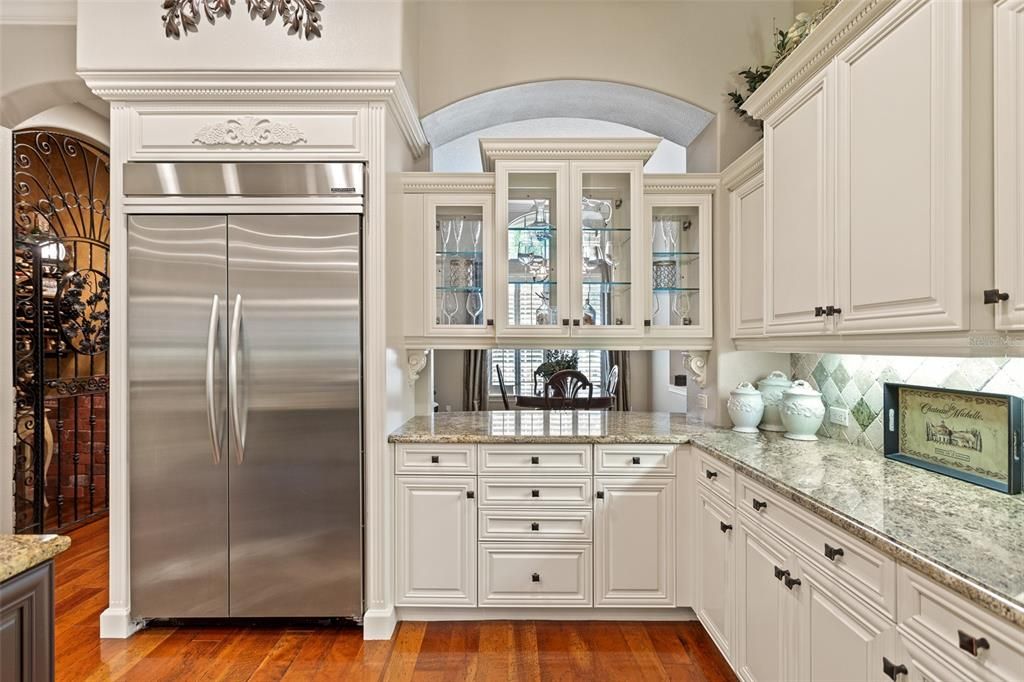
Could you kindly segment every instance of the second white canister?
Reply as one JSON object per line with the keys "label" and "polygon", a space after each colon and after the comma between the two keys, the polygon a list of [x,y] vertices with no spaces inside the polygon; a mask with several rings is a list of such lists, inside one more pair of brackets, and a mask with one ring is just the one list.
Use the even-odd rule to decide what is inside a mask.
{"label": "second white canister", "polygon": [[730,397],[727,402],[727,410],[734,425],[733,430],[742,433],[758,433],[757,427],[761,420],[764,412],[764,402],[761,394],[750,382],[743,382],[730,392]]}
{"label": "second white canister", "polygon": [[786,430],[779,412],[783,398],[783,392],[791,386],[792,382],[784,372],[776,370],[772,372],[765,378],[758,382],[757,387],[762,396],[764,404],[764,413],[760,426],[761,430],[769,431],[782,432]]}
{"label": "second white canister", "polygon": [[825,413],[825,406],[822,400],[822,394],[804,380],[798,380],[793,382],[792,386],[783,392],[783,402],[780,412],[786,430],[784,437],[795,440],[806,441],[817,441],[816,433],[823,421]]}

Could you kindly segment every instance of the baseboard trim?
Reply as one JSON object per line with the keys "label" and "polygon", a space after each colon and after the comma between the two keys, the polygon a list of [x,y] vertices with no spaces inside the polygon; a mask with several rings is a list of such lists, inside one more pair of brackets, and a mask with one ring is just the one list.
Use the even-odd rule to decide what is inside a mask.
{"label": "baseboard trim", "polygon": [[363,628],[364,640],[390,640],[397,623],[396,611],[393,606],[386,609],[373,609],[369,610],[364,614],[363,621]]}
{"label": "baseboard trim", "polygon": [[100,639],[125,639],[144,626],[144,620],[133,620],[128,609],[108,607],[100,615]]}
{"label": "baseboard trim", "polygon": [[589,607],[569,608],[489,607],[480,608],[468,607],[400,607],[395,609],[398,621],[474,621],[497,620],[553,620],[576,621],[687,621],[697,619],[694,612],[690,607],[672,608],[593,608]]}

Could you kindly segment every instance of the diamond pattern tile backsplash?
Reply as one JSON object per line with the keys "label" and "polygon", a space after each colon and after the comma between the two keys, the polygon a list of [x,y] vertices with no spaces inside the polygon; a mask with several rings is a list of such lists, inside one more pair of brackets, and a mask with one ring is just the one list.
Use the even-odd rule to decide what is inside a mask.
{"label": "diamond pattern tile backsplash", "polygon": [[830,424],[827,414],[818,436],[836,438],[881,451],[883,447],[883,428],[881,418],[883,398],[882,385],[886,382],[906,383],[928,386],[982,391],[1024,396],[1024,358],[950,358],[816,354],[791,354],[792,378],[808,380],[822,395],[827,407],[837,406],[850,410],[849,426]]}

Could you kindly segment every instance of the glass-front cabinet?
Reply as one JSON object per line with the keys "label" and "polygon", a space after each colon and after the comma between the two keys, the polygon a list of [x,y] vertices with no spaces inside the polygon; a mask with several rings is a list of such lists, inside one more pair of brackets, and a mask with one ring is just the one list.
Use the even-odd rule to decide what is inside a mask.
{"label": "glass-front cabinet", "polygon": [[572,334],[582,336],[636,336],[642,328],[640,313],[643,297],[639,274],[643,271],[641,186],[642,180],[642,163],[630,161],[572,162],[572,254],[573,288],[571,294]]}
{"label": "glass-front cabinet", "polygon": [[510,161],[496,163],[497,231],[496,284],[499,290],[496,311],[498,332],[521,336],[568,336],[570,314],[567,296],[571,287],[570,270],[566,263],[569,252],[569,232],[565,229],[568,163]]}
{"label": "glass-front cabinet", "polygon": [[710,336],[712,328],[711,275],[711,194],[694,195],[650,195],[645,199],[646,245],[648,273],[646,280],[647,317],[644,323],[650,336],[693,337]]}
{"label": "glass-front cabinet", "polygon": [[433,239],[427,241],[434,254],[428,269],[430,284],[428,288],[428,330],[434,334],[458,336],[474,336],[493,333],[493,281],[490,271],[492,260],[491,254],[493,198],[482,195],[429,195],[424,204],[426,224],[432,228]]}

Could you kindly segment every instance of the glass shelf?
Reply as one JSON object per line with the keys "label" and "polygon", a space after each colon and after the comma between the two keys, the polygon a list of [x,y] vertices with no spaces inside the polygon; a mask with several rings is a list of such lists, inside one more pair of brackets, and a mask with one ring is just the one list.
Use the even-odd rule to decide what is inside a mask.
{"label": "glass shelf", "polygon": [[617,287],[626,287],[631,286],[632,282],[613,282],[587,281],[585,280],[582,282],[584,286]]}
{"label": "glass shelf", "polygon": [[603,233],[608,232],[630,232],[630,228],[626,227],[594,227],[582,226],[582,230],[586,231],[595,232],[599,232]]}
{"label": "glass shelf", "polygon": [[439,251],[441,250],[435,252],[437,256],[452,257],[482,258],[484,252],[480,251]]}
{"label": "glass shelf", "polygon": [[654,287],[653,290],[655,292],[695,292],[699,291],[699,288],[691,287]]}
{"label": "glass shelf", "polygon": [[557,285],[557,281],[544,280],[532,281],[522,280],[524,281],[519,281],[509,280],[507,284],[512,285],[521,286],[526,285],[549,286]]}
{"label": "glass shelf", "polygon": [[523,226],[509,227],[506,229],[510,232],[552,232],[555,228],[551,225],[538,225],[534,226]]}
{"label": "glass shelf", "polygon": [[699,257],[699,252],[685,251],[654,251],[652,255],[656,258],[666,258],[686,256],[692,256]]}
{"label": "glass shelf", "polygon": [[483,287],[472,287],[450,286],[438,286],[435,290],[445,292],[468,293],[479,293],[483,291]]}

